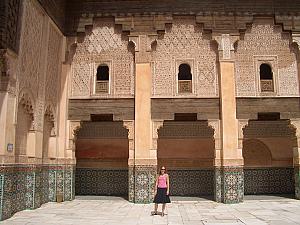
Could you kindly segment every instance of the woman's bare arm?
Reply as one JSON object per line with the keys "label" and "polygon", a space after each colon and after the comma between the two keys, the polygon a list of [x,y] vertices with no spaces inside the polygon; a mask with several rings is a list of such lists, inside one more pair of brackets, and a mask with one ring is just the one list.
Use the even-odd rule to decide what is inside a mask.
{"label": "woman's bare arm", "polygon": [[156,176],[156,181],[154,189],[154,193],[156,196],[157,191],[158,181],[158,176]]}
{"label": "woman's bare arm", "polygon": [[167,195],[169,195],[169,175],[167,173]]}

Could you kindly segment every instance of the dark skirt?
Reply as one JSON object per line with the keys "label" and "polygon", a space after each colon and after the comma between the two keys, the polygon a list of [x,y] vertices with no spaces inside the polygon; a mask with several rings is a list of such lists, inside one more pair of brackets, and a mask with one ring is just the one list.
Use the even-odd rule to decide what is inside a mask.
{"label": "dark skirt", "polygon": [[167,188],[157,188],[157,193],[154,198],[154,201],[152,202],[157,203],[169,203],[171,202],[169,196],[168,194],[167,196]]}

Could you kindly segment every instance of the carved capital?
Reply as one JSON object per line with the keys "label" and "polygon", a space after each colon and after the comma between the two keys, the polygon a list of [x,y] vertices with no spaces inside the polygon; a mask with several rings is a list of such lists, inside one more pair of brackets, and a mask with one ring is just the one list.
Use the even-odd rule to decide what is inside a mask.
{"label": "carved capital", "polygon": [[68,37],[66,38],[65,47],[65,56],[64,63],[67,64],[71,64],[73,60],[74,55],[76,51],[77,45],[77,37]]}
{"label": "carved capital", "polygon": [[214,131],[214,137],[215,141],[216,139],[220,139],[221,138],[220,131],[221,133],[220,126],[220,120],[208,120],[208,126],[212,128]]}
{"label": "carved capital", "polygon": [[74,152],[75,148],[75,143],[78,131],[80,130],[82,124],[81,121],[69,121],[69,144],[68,149],[72,149]]}
{"label": "carved capital", "polygon": [[292,41],[298,45],[298,49],[300,50],[300,33],[295,33],[297,34],[293,33],[292,36]]}
{"label": "carved capital", "polygon": [[150,57],[151,57],[150,53],[152,50],[152,44],[156,42],[157,38],[157,34],[145,34],[141,35],[129,35],[129,42],[131,42],[134,44],[135,50],[136,56],[135,54],[135,59],[136,63],[146,63],[150,62]]}
{"label": "carved capital", "polygon": [[134,121],[132,120],[124,120],[123,123],[123,127],[125,127],[128,131],[128,138],[129,140],[133,140],[134,138]]}
{"label": "carved capital", "polygon": [[300,120],[298,119],[292,119],[290,120],[291,130],[292,128],[295,132],[295,136],[298,138],[296,139],[300,139]]}
{"label": "carved capital", "polygon": [[244,130],[247,125],[248,127],[248,119],[239,119],[238,122],[238,137],[239,139],[243,139],[244,137]]}
{"label": "carved capital", "polygon": [[162,126],[163,128],[163,120],[153,120],[152,123],[152,149],[157,150],[157,145],[158,135],[158,131]]}
{"label": "carved capital", "polygon": [[9,50],[10,49],[6,49],[4,50],[0,50],[0,91],[6,91],[11,94],[15,96],[16,92],[16,80],[17,60],[17,56],[14,52]]}
{"label": "carved capital", "polygon": [[218,44],[218,50],[223,54],[220,54],[220,59],[224,60],[228,60],[232,59],[232,53],[234,50],[234,45],[239,39],[239,35],[222,34],[218,36],[215,36],[214,38]]}

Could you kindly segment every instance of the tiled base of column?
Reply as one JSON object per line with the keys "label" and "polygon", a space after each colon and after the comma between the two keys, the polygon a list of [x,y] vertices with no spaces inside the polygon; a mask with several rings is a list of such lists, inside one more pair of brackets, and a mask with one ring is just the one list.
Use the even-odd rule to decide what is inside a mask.
{"label": "tiled base of column", "polygon": [[300,168],[299,166],[295,166],[294,170],[295,172],[294,171],[295,177],[295,198],[300,200]]}
{"label": "tiled base of column", "polygon": [[148,165],[142,166],[138,165],[140,166],[135,166],[133,170],[134,178],[134,202],[137,203],[149,203],[153,202],[154,194],[154,186],[156,178],[157,170],[157,166],[150,166]]}
{"label": "tiled base of column", "polygon": [[222,176],[222,172],[221,168],[215,168],[214,179],[214,198],[216,202],[222,202],[222,189],[223,187],[222,182],[223,178]]}
{"label": "tiled base of column", "polygon": [[[69,192],[69,190],[74,190],[74,186],[71,188],[69,184],[74,184],[74,179],[66,181],[64,181],[64,177],[58,181],[56,176],[57,166],[54,170],[52,166],[30,165],[2,165],[0,168],[0,220],[7,219],[17,212],[26,209],[32,209],[40,207],[44,203],[51,201],[56,201],[56,184],[60,184],[59,190],[65,190],[65,183],[68,190],[67,193],[61,193],[66,196],[72,196],[75,194]],[[63,169],[58,171],[59,176],[58,178],[62,178],[61,174],[68,173],[70,167],[60,166],[58,167]],[[71,200],[70,197],[67,198]]]}
{"label": "tiled base of column", "polygon": [[65,186],[64,196],[64,200],[67,201],[73,200],[75,197],[75,189],[73,185],[74,184],[73,179],[74,179],[75,167],[73,166],[66,166],[65,171],[65,177],[64,182],[65,182],[64,186]]}
{"label": "tiled base of column", "polygon": [[243,168],[241,167],[222,167],[220,168],[216,168],[215,175],[215,200],[218,202],[222,202],[227,204],[238,203],[243,201],[244,191],[244,183]]}
{"label": "tiled base of column", "polygon": [[135,202],[135,177],[134,166],[129,166],[128,169],[128,200],[131,202]]}

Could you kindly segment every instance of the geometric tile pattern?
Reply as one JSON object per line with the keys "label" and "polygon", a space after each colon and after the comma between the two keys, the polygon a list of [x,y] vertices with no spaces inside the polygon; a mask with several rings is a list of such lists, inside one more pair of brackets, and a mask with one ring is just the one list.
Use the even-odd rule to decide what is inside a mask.
{"label": "geometric tile pattern", "polygon": [[[128,197],[128,169],[118,169],[108,168],[104,169],[84,168],[76,168],[75,189],[76,195],[107,195],[124,196]],[[73,174],[66,172],[66,177],[65,181],[67,182]]]}
{"label": "geometric tile pattern", "polygon": [[214,171],[214,200],[217,202],[221,203],[222,201],[222,186],[223,188],[222,179],[223,181],[221,169],[216,167]]}
{"label": "geometric tile pattern", "polygon": [[[134,166],[134,195],[134,202],[137,203],[144,203],[142,204],[154,202],[153,201],[154,197],[154,187],[156,179],[157,173],[157,166],[155,165],[142,165],[144,166],[138,165],[140,166]],[[133,190],[129,190],[130,193]]]}
{"label": "geometric tile pattern", "polygon": [[182,169],[174,170],[169,169],[168,172],[170,179],[170,195],[175,196],[212,196],[214,192],[214,169],[202,169],[186,170]]}
{"label": "geometric tile pattern", "polygon": [[[17,212],[26,209],[32,209],[40,207],[44,203],[51,201],[56,201],[56,183],[62,183],[58,190],[64,190],[64,185],[68,184],[69,190],[74,190],[74,186],[70,188],[70,184],[74,184],[74,176],[71,176],[72,181],[65,182],[62,180],[57,182],[56,176],[57,170],[59,174],[70,173],[69,170],[74,170],[72,166],[67,167],[63,166],[48,166],[26,165],[20,165],[8,166],[2,165],[0,168],[0,220],[4,220],[10,217]],[[73,196],[68,198],[68,200],[74,199],[74,194],[67,193],[66,196]],[[69,171],[67,173],[63,170]]]}
{"label": "geometric tile pattern", "polygon": [[295,192],[294,172],[294,168],[253,168],[249,169],[244,169],[244,174],[245,194],[290,194]]}
{"label": "geometric tile pattern", "polygon": [[299,166],[295,166],[294,170],[295,182],[295,195],[296,199],[300,199],[300,168]]}
{"label": "geometric tile pattern", "polygon": [[244,178],[243,167],[224,167],[223,170],[223,198],[223,202],[229,204],[242,202],[243,201],[244,193]]}
{"label": "geometric tile pattern", "polygon": [[135,178],[134,173],[135,175],[134,166],[129,166],[128,169],[128,201],[133,202],[135,202]]}
{"label": "geometric tile pattern", "polygon": [[244,193],[244,182],[243,167],[217,167],[215,172],[215,197],[216,201],[220,202],[220,201],[226,204],[238,203],[243,201]]}

